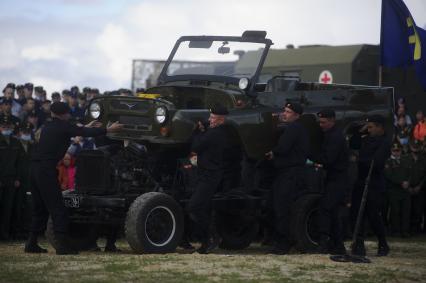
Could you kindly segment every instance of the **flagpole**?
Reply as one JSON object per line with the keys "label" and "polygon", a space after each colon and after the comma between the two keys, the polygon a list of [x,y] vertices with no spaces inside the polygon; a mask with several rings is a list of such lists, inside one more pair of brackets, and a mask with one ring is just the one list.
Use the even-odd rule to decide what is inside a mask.
{"label": "flagpole", "polygon": [[383,49],[382,43],[383,29],[384,24],[383,23],[384,6],[383,1],[387,1],[386,0],[382,0],[381,3],[381,17],[380,36],[380,58],[378,80],[379,85],[381,88],[383,81],[383,67],[382,63]]}

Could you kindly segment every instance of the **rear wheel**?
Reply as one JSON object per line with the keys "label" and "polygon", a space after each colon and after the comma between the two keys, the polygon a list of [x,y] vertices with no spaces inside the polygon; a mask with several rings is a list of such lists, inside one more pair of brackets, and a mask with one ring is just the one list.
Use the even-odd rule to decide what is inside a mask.
{"label": "rear wheel", "polygon": [[218,211],[216,214],[216,228],[218,233],[222,239],[220,246],[222,249],[237,250],[246,248],[257,238],[259,231],[259,224],[255,216],[247,214],[245,211],[227,212]]}
{"label": "rear wheel", "polygon": [[317,194],[312,194],[303,196],[297,200],[294,204],[292,211],[292,218],[290,227],[295,244],[296,249],[302,252],[308,252],[312,251],[317,247],[319,240],[318,217],[319,219],[319,207],[321,195]]}
{"label": "rear wheel", "polygon": [[127,214],[125,226],[125,230],[126,238],[131,248],[137,253],[158,253],[173,252],[180,242],[183,234],[184,223],[182,210],[179,204],[170,196],[162,193],[155,192],[151,192],[139,196],[131,205]]}
{"label": "rear wheel", "polygon": [[[96,242],[98,238],[98,233],[97,228],[93,224],[79,223],[70,223],[68,235],[67,240],[71,242],[67,243],[73,248],[80,251],[88,250],[96,246]],[[45,235],[48,241],[55,249],[58,249],[59,244],[56,237],[55,233],[53,229],[53,223],[50,217],[47,226]]]}

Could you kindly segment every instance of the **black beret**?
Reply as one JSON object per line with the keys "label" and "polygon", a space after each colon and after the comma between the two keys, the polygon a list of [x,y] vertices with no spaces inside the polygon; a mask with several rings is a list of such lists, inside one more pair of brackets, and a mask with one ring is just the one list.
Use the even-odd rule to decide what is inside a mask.
{"label": "black beret", "polygon": [[290,109],[296,113],[300,115],[304,114],[303,113],[303,107],[298,103],[286,103],[285,107],[286,107]]}
{"label": "black beret", "polygon": [[8,83],[5,88],[10,88],[15,89],[16,87],[14,83]]}
{"label": "black beret", "polygon": [[51,95],[52,98],[60,98],[60,93],[58,92],[53,92]]}
{"label": "black beret", "polygon": [[14,83],[9,83],[4,87],[3,92],[4,93],[7,88],[12,88],[14,91],[15,89],[16,88]]}
{"label": "black beret", "polygon": [[227,109],[227,108],[220,104],[218,104],[216,105],[210,109],[210,111],[212,114],[219,115],[228,115],[229,113]]}
{"label": "black beret", "polygon": [[50,110],[51,110],[52,113],[59,115],[65,114],[70,112],[70,108],[69,108],[68,104],[67,104],[63,102],[54,102],[51,106]]}
{"label": "black beret", "polygon": [[383,126],[385,126],[385,118],[383,116],[379,115],[373,115],[369,116],[366,120],[368,122],[370,122],[382,125]]}
{"label": "black beret", "polygon": [[31,83],[26,83],[24,86],[24,88],[31,90],[33,89],[33,84]]}
{"label": "black beret", "polygon": [[335,111],[331,109],[324,109],[320,111],[317,114],[318,117],[321,118],[335,118],[336,116]]}

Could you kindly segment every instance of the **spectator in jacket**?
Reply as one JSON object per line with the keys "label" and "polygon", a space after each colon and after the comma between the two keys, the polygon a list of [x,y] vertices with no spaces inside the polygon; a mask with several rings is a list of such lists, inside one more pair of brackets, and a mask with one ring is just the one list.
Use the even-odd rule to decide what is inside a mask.
{"label": "spectator in jacket", "polygon": [[60,186],[63,191],[68,190],[74,190],[75,186],[75,174],[76,170],[75,165],[75,160],[70,154],[66,153],[64,157],[59,163],[57,168],[58,170],[58,178]]}
{"label": "spectator in jacket", "polygon": [[425,140],[426,132],[426,126],[424,114],[422,110],[418,110],[416,114],[416,119],[417,121],[415,126],[414,127],[413,132],[413,136],[415,140],[422,142]]}

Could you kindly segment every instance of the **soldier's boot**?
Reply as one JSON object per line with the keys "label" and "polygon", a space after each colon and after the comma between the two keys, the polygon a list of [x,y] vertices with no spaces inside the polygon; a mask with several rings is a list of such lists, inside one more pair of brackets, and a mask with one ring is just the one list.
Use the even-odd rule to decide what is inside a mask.
{"label": "soldier's boot", "polygon": [[362,240],[356,240],[354,244],[352,244],[351,249],[352,255],[363,256],[367,255],[366,254],[366,250],[365,248],[364,241]]}
{"label": "soldier's boot", "polygon": [[116,247],[116,241],[115,237],[113,238],[107,238],[106,247],[105,245],[104,251],[107,252],[114,253],[118,253],[122,251]]}
{"label": "soldier's boot", "polygon": [[347,253],[344,243],[341,241],[337,243],[336,243],[333,247],[331,251],[333,255],[346,255]]}
{"label": "soldier's boot", "polygon": [[390,250],[390,248],[386,241],[387,240],[380,240],[378,246],[377,256],[387,256],[389,254]]}
{"label": "soldier's boot", "polygon": [[59,255],[74,255],[78,254],[78,250],[77,250],[69,244],[69,240],[66,234],[65,233],[61,233],[55,232],[55,235],[57,243],[56,254]]}
{"label": "soldier's boot", "polygon": [[187,237],[185,235],[179,245],[182,249],[192,251],[196,249],[191,245],[191,244]]}
{"label": "soldier's boot", "polygon": [[209,237],[208,240],[203,240],[201,246],[196,251],[200,254],[207,254],[211,252],[218,247],[221,241],[220,237],[217,235],[212,236],[214,237]]}
{"label": "soldier's boot", "polygon": [[24,252],[27,253],[47,253],[47,249],[41,248],[38,244],[38,234],[33,232],[30,232],[28,239],[25,245]]}

